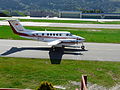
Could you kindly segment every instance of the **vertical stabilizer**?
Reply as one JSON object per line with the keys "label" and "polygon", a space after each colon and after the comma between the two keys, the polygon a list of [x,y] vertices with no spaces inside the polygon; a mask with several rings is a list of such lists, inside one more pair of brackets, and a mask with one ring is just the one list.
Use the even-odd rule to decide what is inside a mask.
{"label": "vertical stabilizer", "polygon": [[15,32],[21,32],[25,30],[25,29],[19,22],[19,20],[7,20],[9,23],[11,27],[15,34]]}

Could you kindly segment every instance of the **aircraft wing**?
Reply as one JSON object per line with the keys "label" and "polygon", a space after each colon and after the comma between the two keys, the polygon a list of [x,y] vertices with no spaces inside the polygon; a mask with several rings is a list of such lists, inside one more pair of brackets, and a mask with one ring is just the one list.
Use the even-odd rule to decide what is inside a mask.
{"label": "aircraft wing", "polygon": [[49,42],[48,45],[56,45],[61,43],[61,40],[54,40],[56,41]]}
{"label": "aircraft wing", "polygon": [[48,45],[57,45],[61,43],[62,42],[75,42],[77,40],[73,39],[58,39],[60,40],[56,40],[48,43]]}

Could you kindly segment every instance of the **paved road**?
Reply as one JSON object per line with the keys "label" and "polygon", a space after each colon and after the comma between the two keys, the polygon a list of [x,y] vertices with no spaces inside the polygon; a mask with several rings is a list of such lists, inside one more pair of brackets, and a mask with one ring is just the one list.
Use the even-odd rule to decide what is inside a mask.
{"label": "paved road", "polygon": [[73,48],[68,48],[64,49],[64,51],[60,48],[56,49],[56,51],[51,50],[50,48],[51,47],[47,45],[47,43],[35,41],[21,40],[0,40],[0,56],[7,57],[19,57],[36,58],[48,58],[53,59],[51,58],[65,59],[82,60],[90,60],[107,61],[120,61],[120,44],[114,44],[98,43],[85,43],[86,49],[84,52],[83,50],[76,48],[77,49]]}
{"label": "paved road", "polygon": [[101,21],[99,22],[104,21],[102,22],[107,21],[120,21],[120,19],[87,19],[73,18],[65,18],[51,17],[28,17],[30,16],[22,17],[16,17],[12,16],[14,17],[0,17],[0,19],[12,19],[10,18],[15,19],[42,19],[55,20],[74,20],[87,21]]}
{"label": "paved road", "polygon": [[[116,29],[120,29],[120,25],[112,24],[80,24],[66,23],[47,23],[33,22],[21,22],[22,25],[27,26],[43,26],[56,27],[69,27],[82,28],[103,28]],[[0,21],[0,25],[9,25],[7,21]]]}

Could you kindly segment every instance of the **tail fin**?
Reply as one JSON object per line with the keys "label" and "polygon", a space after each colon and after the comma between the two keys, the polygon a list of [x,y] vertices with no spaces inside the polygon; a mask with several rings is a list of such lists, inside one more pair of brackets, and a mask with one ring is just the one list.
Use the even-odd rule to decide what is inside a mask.
{"label": "tail fin", "polygon": [[21,32],[25,31],[25,29],[19,22],[19,20],[7,20],[9,23],[14,33]]}

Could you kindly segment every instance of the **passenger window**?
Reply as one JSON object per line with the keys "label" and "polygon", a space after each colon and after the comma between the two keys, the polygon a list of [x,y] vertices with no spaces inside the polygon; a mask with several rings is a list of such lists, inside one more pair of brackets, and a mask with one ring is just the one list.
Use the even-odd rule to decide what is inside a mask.
{"label": "passenger window", "polygon": [[58,34],[55,35],[58,36]]}
{"label": "passenger window", "polygon": [[38,35],[38,33],[35,34]]}
{"label": "passenger window", "polygon": [[55,36],[55,34],[52,35]]}
{"label": "passenger window", "polygon": [[50,35],[51,36],[52,36],[51,32]]}
{"label": "passenger window", "polygon": [[62,36],[60,33],[59,36]]}
{"label": "passenger window", "polygon": [[44,36],[44,33],[42,33],[42,36]]}
{"label": "passenger window", "polygon": [[47,33],[47,36],[49,36],[49,33]]}

